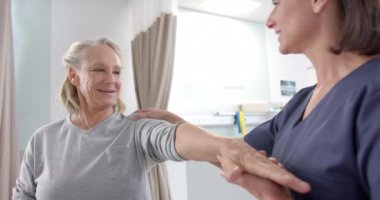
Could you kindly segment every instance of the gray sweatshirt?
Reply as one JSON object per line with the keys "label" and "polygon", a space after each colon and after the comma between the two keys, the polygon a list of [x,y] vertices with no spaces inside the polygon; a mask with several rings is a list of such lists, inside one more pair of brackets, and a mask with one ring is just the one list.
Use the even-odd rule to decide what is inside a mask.
{"label": "gray sweatshirt", "polygon": [[83,130],[74,125],[68,118],[42,127],[35,132],[27,145],[21,166],[20,175],[13,190],[13,200],[35,199],[42,200],[146,200],[151,199],[147,174],[148,169],[157,163],[167,160],[179,161],[183,160],[177,153],[175,149],[175,132],[177,125],[173,125],[163,121],[143,119],[136,122],[120,113],[115,113],[104,121],[88,130]]}

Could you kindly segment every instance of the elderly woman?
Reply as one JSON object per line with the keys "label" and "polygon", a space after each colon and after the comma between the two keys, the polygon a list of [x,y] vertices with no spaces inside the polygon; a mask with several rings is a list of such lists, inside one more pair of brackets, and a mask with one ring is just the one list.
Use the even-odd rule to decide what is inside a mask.
{"label": "elderly woman", "polygon": [[142,200],[150,199],[149,187],[147,187],[147,173],[151,166],[166,160],[180,161],[185,160],[207,161],[220,166],[219,160],[223,161],[222,165],[227,176],[237,170],[246,173],[258,183],[263,183],[263,191],[271,191],[267,195],[281,198],[286,192],[276,185],[270,184],[265,178],[269,178],[274,181],[302,192],[308,192],[309,186],[260,153],[256,151],[240,140],[217,137],[205,131],[190,124],[180,122],[173,124],[158,120],[144,119],[136,121],[130,116],[123,115],[124,105],[120,99],[122,62],[119,47],[107,38],[102,38],[95,41],[82,41],[74,43],[63,58],[64,63],[67,69],[67,76],[64,81],[61,92],[61,98],[64,106],[69,114],[65,119],[43,126],[34,133],[27,146],[21,167],[20,176],[13,191],[13,199],[66,200],[72,199],[89,200],[119,199]]}
{"label": "elderly woman", "polygon": [[[282,54],[302,53],[310,59],[315,68],[318,82],[315,86],[305,88],[298,92],[279,114],[269,121],[256,128],[244,138],[247,143],[259,150],[264,150],[270,155],[274,157],[287,169],[310,184],[312,189],[310,193],[304,194],[292,191],[293,199],[334,200],[375,200],[380,199],[380,46],[380,0],[273,0],[274,8],[267,21],[267,26],[276,32],[280,45],[279,49]],[[139,117],[161,118],[174,122],[181,120],[174,115],[163,111],[144,110],[139,112]],[[248,184],[250,177],[243,177],[244,181],[240,178],[231,180],[251,191],[255,191],[257,186],[253,184]]]}

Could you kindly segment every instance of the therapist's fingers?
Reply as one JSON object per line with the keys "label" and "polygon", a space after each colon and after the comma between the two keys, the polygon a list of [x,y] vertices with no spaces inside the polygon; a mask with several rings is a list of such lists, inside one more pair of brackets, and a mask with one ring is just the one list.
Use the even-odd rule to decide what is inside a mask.
{"label": "therapist's fingers", "polygon": [[135,120],[143,119],[144,118],[157,119],[161,119],[163,117],[164,113],[164,111],[156,109],[150,108],[144,108],[136,111],[132,114],[132,118]]}
{"label": "therapist's fingers", "polygon": [[267,155],[266,151],[262,150],[257,151],[263,155],[263,156],[267,157]]}
{"label": "therapist's fingers", "polygon": [[159,111],[157,109],[151,108],[144,108],[142,109],[137,110],[132,114],[144,114],[149,113],[155,111]]}
{"label": "therapist's fingers", "polygon": [[174,124],[181,122],[184,122],[185,120],[179,116],[171,112],[164,110],[157,109],[151,108],[145,108],[134,112],[132,116],[134,120],[138,120],[144,118],[155,119],[164,120]]}
{"label": "therapist's fingers", "polygon": [[148,108],[141,108],[143,109],[136,110],[135,113],[144,113],[153,111],[158,110],[160,109]]}
{"label": "therapist's fingers", "polygon": [[273,157],[271,157],[267,158],[270,160],[275,164],[281,167],[283,167],[283,166],[277,159]]}

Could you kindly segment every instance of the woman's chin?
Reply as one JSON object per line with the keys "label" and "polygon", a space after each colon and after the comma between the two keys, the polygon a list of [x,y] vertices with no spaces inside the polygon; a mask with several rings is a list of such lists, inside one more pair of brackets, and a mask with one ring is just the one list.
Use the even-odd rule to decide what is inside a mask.
{"label": "woman's chin", "polygon": [[114,108],[112,107],[118,102],[116,101],[108,101],[107,102],[103,102],[99,105],[99,109],[100,108],[105,110],[106,109]]}
{"label": "woman's chin", "polygon": [[281,46],[279,48],[279,52],[284,55],[291,53],[288,48]]}

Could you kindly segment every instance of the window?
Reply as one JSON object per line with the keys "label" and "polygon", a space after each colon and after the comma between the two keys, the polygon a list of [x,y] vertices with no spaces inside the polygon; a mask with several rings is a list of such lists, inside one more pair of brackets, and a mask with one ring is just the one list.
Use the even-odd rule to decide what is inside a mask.
{"label": "window", "polygon": [[174,72],[170,104],[169,109],[177,113],[188,114],[198,114],[213,113],[221,111],[237,111],[237,106],[242,103],[256,101],[269,101],[270,92],[266,59],[265,34],[265,26],[261,24],[198,12],[184,9],[180,9],[178,13],[176,51],[175,55]]}

